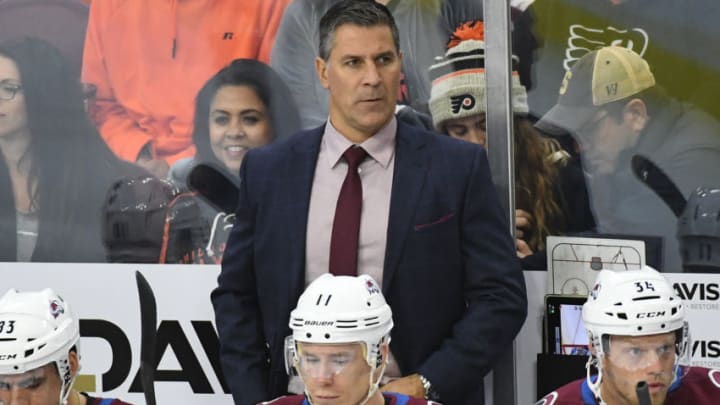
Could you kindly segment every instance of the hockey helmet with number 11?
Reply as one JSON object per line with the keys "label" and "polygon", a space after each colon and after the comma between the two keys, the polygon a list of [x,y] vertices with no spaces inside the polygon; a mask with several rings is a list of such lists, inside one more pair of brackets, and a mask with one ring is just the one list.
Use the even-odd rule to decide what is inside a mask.
{"label": "hockey helmet with number 11", "polygon": [[[391,330],[393,326],[391,310],[384,298],[378,284],[368,274],[355,277],[326,274],[312,282],[298,300],[297,306],[291,313],[289,325],[293,332],[292,341],[286,344],[286,360],[297,369],[301,363],[302,351],[301,343],[326,344],[339,344],[358,343],[362,344],[366,362],[370,367],[370,386],[366,400],[376,391],[384,369],[382,346],[389,344]],[[378,377],[374,377],[377,368],[381,369]]]}

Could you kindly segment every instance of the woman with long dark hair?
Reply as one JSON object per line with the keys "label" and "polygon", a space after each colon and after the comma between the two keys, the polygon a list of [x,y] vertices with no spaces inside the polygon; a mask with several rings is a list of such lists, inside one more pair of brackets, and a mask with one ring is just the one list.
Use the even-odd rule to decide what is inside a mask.
{"label": "woman with long dark hair", "polygon": [[288,88],[279,76],[267,65],[259,61],[250,59],[237,59],[210,78],[200,90],[195,101],[195,112],[192,138],[198,152],[193,160],[197,164],[211,162],[221,165],[230,175],[237,177],[242,158],[247,150],[266,144],[289,135],[300,129],[300,121],[298,111]]}
{"label": "woman with long dark hair", "polygon": [[117,159],[103,141],[86,115],[82,87],[59,51],[51,45],[39,39],[21,38],[0,43],[0,151],[9,182],[6,186],[9,193],[3,192],[4,205],[11,207],[3,211],[1,220],[8,229],[16,229],[15,235],[2,235],[2,252],[10,252],[1,260],[71,262],[100,262],[106,260],[100,236],[101,206],[106,192],[113,180],[119,177],[143,175],[144,171]]}
{"label": "woman with long dark hair", "polygon": [[[299,114],[289,89],[279,76],[267,65],[257,60],[237,59],[221,70],[206,82],[196,97],[193,133],[193,139],[197,152],[194,158],[180,160],[173,165],[168,178],[181,189],[188,189],[188,182],[206,198],[201,205],[211,230],[208,243],[197,255],[207,258],[198,261],[218,261],[233,218],[233,199],[225,197],[237,195],[236,191],[227,189],[237,184],[243,157],[248,150],[268,144],[287,136],[300,129]],[[225,200],[220,202],[214,196]]]}

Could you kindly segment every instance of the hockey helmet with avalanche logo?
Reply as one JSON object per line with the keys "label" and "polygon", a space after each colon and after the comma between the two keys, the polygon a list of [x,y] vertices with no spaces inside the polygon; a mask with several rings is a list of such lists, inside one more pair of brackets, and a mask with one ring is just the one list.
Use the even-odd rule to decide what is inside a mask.
{"label": "hockey helmet with avalanche logo", "polygon": [[41,291],[23,292],[12,289],[0,298],[0,321],[2,337],[0,341],[0,375],[21,374],[51,364],[55,365],[61,382],[60,403],[65,403],[74,379],[70,365],[69,352],[74,347],[79,353],[79,321],[73,315],[67,302],[51,289],[45,289]]}
{"label": "hockey helmet with avalanche logo", "polygon": [[365,343],[367,350],[366,360],[371,366],[375,366],[380,344],[388,337],[393,326],[392,313],[381,292],[379,285],[368,274],[356,277],[325,274],[310,284],[299,299],[297,306],[291,313],[290,324],[295,342],[335,344],[360,342]]}

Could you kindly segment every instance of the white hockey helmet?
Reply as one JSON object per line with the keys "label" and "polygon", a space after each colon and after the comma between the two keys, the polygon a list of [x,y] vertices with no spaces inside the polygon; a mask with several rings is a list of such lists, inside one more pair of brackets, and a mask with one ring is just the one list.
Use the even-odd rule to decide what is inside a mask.
{"label": "white hockey helmet", "polygon": [[[607,350],[605,336],[619,335],[630,336],[644,336],[675,332],[677,336],[675,364],[672,372],[677,373],[677,366],[689,362],[689,338],[683,302],[675,293],[671,284],[658,272],[648,265],[641,269],[623,271],[601,270],[582,310],[582,317],[591,343],[596,353],[590,357],[587,366],[587,380],[591,389],[599,397],[599,387],[603,377],[602,360]],[[598,368],[598,378],[592,382],[589,369],[592,365]]]}
{"label": "white hockey helmet", "polygon": [[324,274],[311,283],[299,299],[297,306],[291,313],[289,325],[293,332],[294,342],[333,344],[361,342],[366,346],[366,361],[373,368],[378,365],[380,345],[388,340],[393,325],[391,309],[386,302],[379,286],[370,275],[361,275],[357,277]]}
{"label": "white hockey helmet", "polygon": [[69,353],[74,346],[79,353],[79,321],[73,315],[67,302],[49,288],[41,291],[23,292],[11,289],[0,298],[0,323],[2,327],[0,343],[0,374],[21,374],[44,366],[51,363],[55,364],[61,382],[60,403],[65,403],[74,379],[70,366]]}
{"label": "white hockey helmet", "polygon": [[639,270],[618,271],[604,270],[600,272],[586,302],[583,306],[582,317],[587,330],[592,336],[598,338],[603,335],[616,335],[639,336],[659,334],[681,329],[684,325],[685,312],[683,302],[676,295],[672,287],[661,274],[648,265]]}

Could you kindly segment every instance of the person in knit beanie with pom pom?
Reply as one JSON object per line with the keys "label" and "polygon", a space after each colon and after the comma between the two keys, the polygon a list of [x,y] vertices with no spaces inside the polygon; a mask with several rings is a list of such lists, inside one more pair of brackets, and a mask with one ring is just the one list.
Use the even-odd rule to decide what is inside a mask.
{"label": "person in knit beanie with pom pom", "polygon": [[[545,240],[547,236],[587,230],[595,227],[582,175],[578,166],[571,164],[569,155],[563,151],[555,140],[545,137],[534,128],[528,117],[527,91],[521,84],[517,70],[518,58],[513,55],[512,90],[512,105],[514,116],[515,182],[516,210],[516,244],[518,256],[523,260],[523,269],[545,269]],[[438,132],[487,147],[492,141],[488,136],[485,125],[486,121],[484,35],[484,23],[476,20],[462,24],[454,31],[449,40],[445,57],[429,69],[432,85],[429,105],[435,128]]]}

